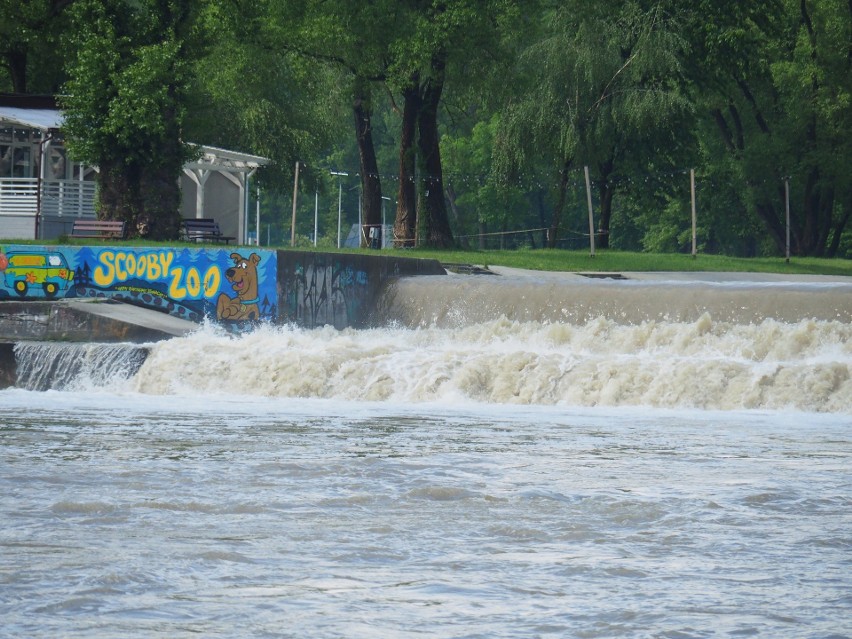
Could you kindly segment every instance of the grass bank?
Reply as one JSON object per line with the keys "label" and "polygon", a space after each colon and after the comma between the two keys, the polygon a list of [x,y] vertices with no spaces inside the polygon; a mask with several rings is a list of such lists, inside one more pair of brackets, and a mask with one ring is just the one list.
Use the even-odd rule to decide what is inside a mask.
{"label": "grass bank", "polygon": [[699,255],[694,258],[690,255],[626,252],[609,250],[597,251],[593,258],[588,251],[540,250],[497,251],[440,251],[417,249],[409,252],[411,256],[434,258],[444,263],[460,263],[486,266],[491,265],[547,271],[601,272],[676,271],[744,272],[794,274],[811,274],[852,276],[852,260],[809,258],[792,258],[788,264],[783,258],[738,258],[715,255]]}
{"label": "grass bank", "polygon": [[[783,258],[741,258],[711,255],[668,254],[599,250],[593,258],[587,250],[572,251],[568,250],[529,249],[509,251],[481,251],[406,249],[387,249],[380,252],[367,249],[330,249],[299,246],[296,250],[394,255],[436,259],[442,263],[468,264],[482,266],[502,266],[532,270],[582,272],[692,271],[835,275],[852,277],[852,260],[792,257],[788,264]],[[155,242],[134,240],[120,243],[129,246],[186,246],[216,248],[238,248],[232,245],[203,245],[180,242]],[[10,244],[26,244],[57,245],[56,241],[0,240],[0,248]],[[95,241],[69,240],[64,244],[73,245],[99,244]],[[263,248],[292,249],[272,246]]]}

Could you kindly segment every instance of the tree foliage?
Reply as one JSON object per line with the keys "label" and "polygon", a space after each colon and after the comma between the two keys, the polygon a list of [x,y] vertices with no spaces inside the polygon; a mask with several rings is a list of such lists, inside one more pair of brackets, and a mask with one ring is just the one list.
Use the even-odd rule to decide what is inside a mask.
{"label": "tree foliage", "polygon": [[65,128],[69,136],[69,145],[74,157],[99,166],[99,218],[127,220],[129,228],[149,227],[153,239],[177,238],[180,222],[180,194],[177,179],[192,150],[182,139],[181,132],[186,116],[186,100],[190,83],[191,61],[198,45],[195,20],[198,3],[191,0],[151,0],[140,2],[80,0],[75,6],[76,61],[70,66],[65,105]]}
{"label": "tree foliage", "polygon": [[[62,80],[65,44],[61,39],[68,26],[67,9],[76,0],[0,0],[0,79],[0,89],[20,94],[33,93],[54,93],[58,91]],[[6,76],[4,89],[3,72]]]}
{"label": "tree foliage", "polygon": [[101,215],[134,221],[153,217],[163,238],[173,233],[179,220],[177,178],[194,141],[269,156],[273,165],[261,172],[261,183],[286,203],[297,160],[302,183],[317,191],[332,185],[329,169],[344,170],[359,180],[365,223],[378,224],[386,194],[396,190],[395,237],[400,245],[450,246],[460,238],[506,233],[503,245],[557,246],[580,233],[585,222],[584,166],[590,167],[598,246],[653,250],[688,250],[691,238],[688,174],[693,168],[698,176],[699,242],[702,250],[749,254],[784,252],[788,191],[793,254],[832,256],[848,251],[852,193],[848,168],[852,157],[852,7],[847,0],[696,0],[687,4],[676,0],[375,0],[355,3],[320,0],[29,0],[0,0],[0,89],[28,92],[55,91],[62,81],[71,147],[77,158],[100,166]]}

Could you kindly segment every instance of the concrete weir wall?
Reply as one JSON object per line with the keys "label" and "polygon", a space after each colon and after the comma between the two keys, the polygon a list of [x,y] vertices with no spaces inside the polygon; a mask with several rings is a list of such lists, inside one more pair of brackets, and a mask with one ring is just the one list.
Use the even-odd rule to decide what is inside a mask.
{"label": "concrete weir wall", "polygon": [[353,255],[292,251],[279,251],[277,257],[278,296],[280,307],[277,321],[294,323],[309,328],[331,324],[337,328],[369,326],[373,322],[376,300],[386,283],[394,278],[411,276],[447,274],[438,261],[403,257],[362,254]]}
{"label": "concrete weir wall", "polygon": [[381,254],[346,254],[203,245],[196,248],[133,247],[117,244],[92,246],[0,245],[0,341],[45,340],[110,342],[119,341],[143,342],[184,334],[205,320],[217,322],[239,331],[259,322],[292,323],[309,328],[331,324],[338,328],[369,326],[373,320],[376,300],[389,280],[399,277],[446,274],[438,261]]}

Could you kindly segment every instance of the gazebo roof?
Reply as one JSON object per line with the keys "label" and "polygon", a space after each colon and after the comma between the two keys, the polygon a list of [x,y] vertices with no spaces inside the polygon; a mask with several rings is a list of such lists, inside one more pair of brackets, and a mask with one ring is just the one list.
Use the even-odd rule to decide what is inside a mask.
{"label": "gazebo roof", "polygon": [[219,171],[244,172],[252,170],[269,163],[268,158],[215,147],[203,145],[199,147],[201,151],[201,157],[185,164],[184,169],[214,169]]}
{"label": "gazebo roof", "polygon": [[[47,107],[55,106],[55,101],[49,96],[23,96],[7,94],[0,94],[0,121],[7,122],[13,125],[38,129],[44,131],[62,129],[63,117],[61,110]],[[186,164],[184,168],[192,169],[213,170],[236,173],[248,172],[270,163],[268,158],[210,146],[199,145],[202,156]]]}

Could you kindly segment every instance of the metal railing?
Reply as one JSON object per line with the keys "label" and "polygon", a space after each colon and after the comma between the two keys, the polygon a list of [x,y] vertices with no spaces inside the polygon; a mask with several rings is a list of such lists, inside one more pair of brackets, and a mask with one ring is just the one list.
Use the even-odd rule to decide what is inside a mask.
{"label": "metal railing", "polygon": [[41,206],[41,215],[62,217],[66,216],[81,217],[95,217],[96,183],[92,181],[66,180],[42,181]]}
{"label": "metal railing", "polygon": [[38,180],[34,178],[6,178],[0,180],[0,215],[22,215],[35,216],[38,210]]}
{"label": "metal railing", "polygon": [[[31,216],[35,215],[61,217],[95,217],[96,183],[91,181],[69,180],[58,180],[40,181],[35,178],[2,178],[0,182],[0,215]],[[41,188],[41,195],[39,198],[39,184]]]}

